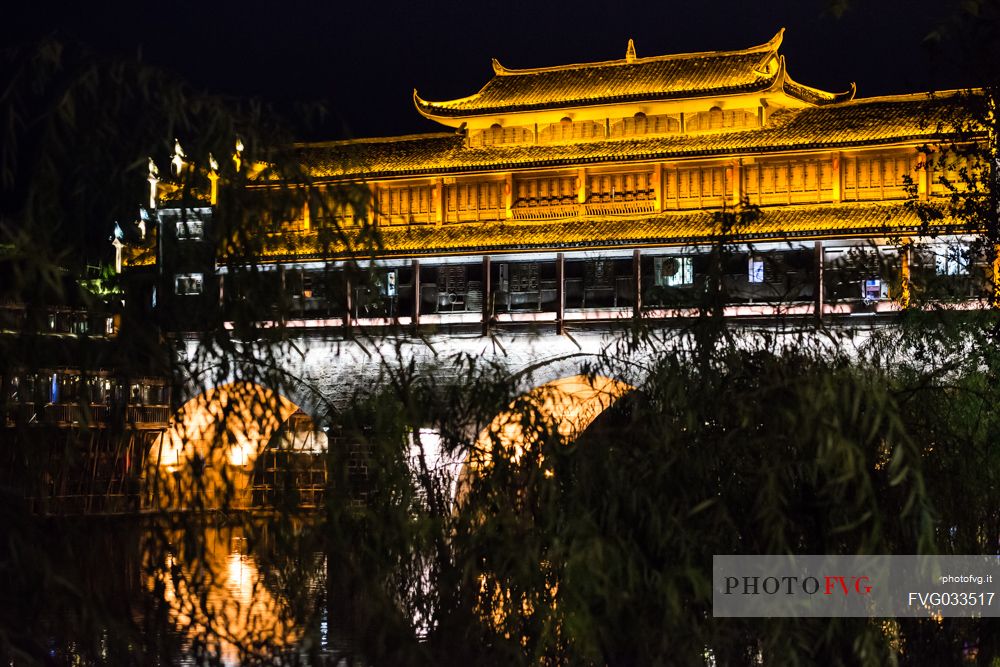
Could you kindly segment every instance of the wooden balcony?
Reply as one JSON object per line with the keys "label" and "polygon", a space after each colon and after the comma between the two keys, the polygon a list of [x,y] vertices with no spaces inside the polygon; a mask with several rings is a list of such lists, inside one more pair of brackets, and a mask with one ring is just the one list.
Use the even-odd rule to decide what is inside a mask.
{"label": "wooden balcony", "polygon": [[577,204],[556,204],[550,205],[542,203],[532,204],[529,203],[516,206],[512,209],[512,217],[516,220],[544,220],[577,217],[581,215],[581,206]]}
{"label": "wooden balcony", "polygon": [[[53,426],[61,428],[106,428],[116,423],[116,419],[120,419],[121,414],[115,406],[106,404],[53,403],[43,404],[30,402],[8,404],[4,409],[5,425],[9,427],[20,426]],[[124,409],[125,426],[140,430],[165,428],[170,417],[170,407],[166,405],[129,405]]]}
{"label": "wooden balcony", "polygon": [[590,202],[585,205],[585,214],[589,216],[650,214],[655,212],[655,202],[652,200],[615,200],[604,202]]}

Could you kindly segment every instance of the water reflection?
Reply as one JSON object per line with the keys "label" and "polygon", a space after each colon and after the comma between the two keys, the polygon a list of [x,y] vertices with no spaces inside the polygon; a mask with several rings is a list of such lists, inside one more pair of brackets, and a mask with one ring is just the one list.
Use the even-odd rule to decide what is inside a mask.
{"label": "water reflection", "polygon": [[[271,656],[290,650],[312,652],[318,639],[308,629],[318,621],[312,612],[323,609],[317,603],[322,596],[325,559],[322,554],[314,553],[286,566],[305,569],[299,572],[274,570],[273,554],[264,553],[271,546],[260,535],[248,537],[243,527],[204,528],[199,540],[180,534],[172,536],[172,551],[166,555],[164,567],[153,569],[148,581],[149,590],[160,595],[169,609],[168,618],[174,627],[186,640],[195,655],[218,655],[223,665],[234,665],[249,661],[265,661]],[[291,581],[297,582],[294,591],[287,588]]]}
{"label": "water reflection", "polygon": [[[334,664],[351,649],[351,633],[328,622],[329,568],[337,569],[319,544],[320,522],[247,521],[238,527],[186,517],[168,525],[169,519],[98,521],[63,520],[37,523],[29,530],[10,532],[0,547],[0,664],[163,664]],[[16,577],[6,566],[17,562]]]}

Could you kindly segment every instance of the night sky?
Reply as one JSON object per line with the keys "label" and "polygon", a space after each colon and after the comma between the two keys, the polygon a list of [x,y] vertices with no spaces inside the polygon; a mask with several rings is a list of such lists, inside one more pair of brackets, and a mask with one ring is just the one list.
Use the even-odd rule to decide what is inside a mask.
{"label": "night sky", "polygon": [[634,38],[639,56],[748,47],[769,40],[780,27],[788,28],[782,48],[792,76],[802,83],[837,92],[857,81],[859,96],[953,88],[976,83],[952,63],[951,48],[929,48],[923,39],[953,11],[954,2],[938,0],[850,0],[848,13],[838,18],[827,10],[835,0],[761,1],[648,0],[640,3],[581,0],[540,4],[521,0],[466,2],[443,0],[412,2],[357,0],[338,2],[279,0],[271,2],[175,2],[154,4],[138,0],[128,4],[93,1],[62,5],[21,3],[17,10],[4,9],[0,35],[4,46],[51,33],[86,43],[103,54],[141,52],[145,61],[170,69],[206,91],[258,97],[282,106],[291,101],[323,101],[333,114],[305,137],[314,139],[403,134],[439,130],[439,126],[418,116],[410,101],[414,86],[430,101],[474,94],[492,75],[491,56],[509,67],[531,67],[622,58],[628,37]]}

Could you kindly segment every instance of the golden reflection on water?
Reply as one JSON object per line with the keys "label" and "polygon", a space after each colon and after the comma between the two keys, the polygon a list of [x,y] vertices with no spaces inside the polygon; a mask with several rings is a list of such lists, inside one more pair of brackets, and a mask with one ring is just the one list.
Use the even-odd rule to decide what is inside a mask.
{"label": "golden reflection on water", "polygon": [[248,543],[241,528],[205,528],[202,558],[186,557],[178,553],[168,554],[161,568],[148,578],[148,587],[154,591],[161,585],[170,620],[177,631],[193,645],[202,644],[207,651],[219,656],[225,665],[238,665],[247,651],[264,655],[293,645],[301,639],[303,634],[293,621],[288,602],[270,588],[257,558],[247,550]]}

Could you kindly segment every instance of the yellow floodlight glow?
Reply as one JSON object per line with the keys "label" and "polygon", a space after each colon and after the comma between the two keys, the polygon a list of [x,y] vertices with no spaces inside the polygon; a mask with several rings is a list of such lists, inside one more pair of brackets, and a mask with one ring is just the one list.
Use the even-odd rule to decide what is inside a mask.
{"label": "yellow floodlight glow", "polygon": [[[166,430],[157,437],[149,453],[148,464],[149,474],[155,477],[190,469],[202,470],[204,487],[190,491],[205,493],[209,502],[233,492],[236,499],[247,492],[253,465],[260,453],[292,415],[300,411],[298,406],[283,396],[254,383],[237,382],[210,389],[184,404],[172,418]],[[324,433],[282,433],[281,437],[297,451],[316,452],[328,444]],[[184,506],[191,500],[179,489],[171,503]],[[160,488],[174,488],[165,480]]]}
{"label": "yellow floodlight glow", "polygon": [[[489,466],[497,452],[502,452],[516,463],[535,444],[541,429],[557,433],[564,441],[569,442],[580,436],[601,413],[635,388],[621,381],[602,376],[575,375],[550,382],[537,387],[498,415],[479,435],[459,479],[458,498],[464,496],[476,472]],[[527,415],[531,411],[540,417],[541,423],[537,424]],[[553,478],[554,472],[546,469],[543,473],[546,478]]]}

